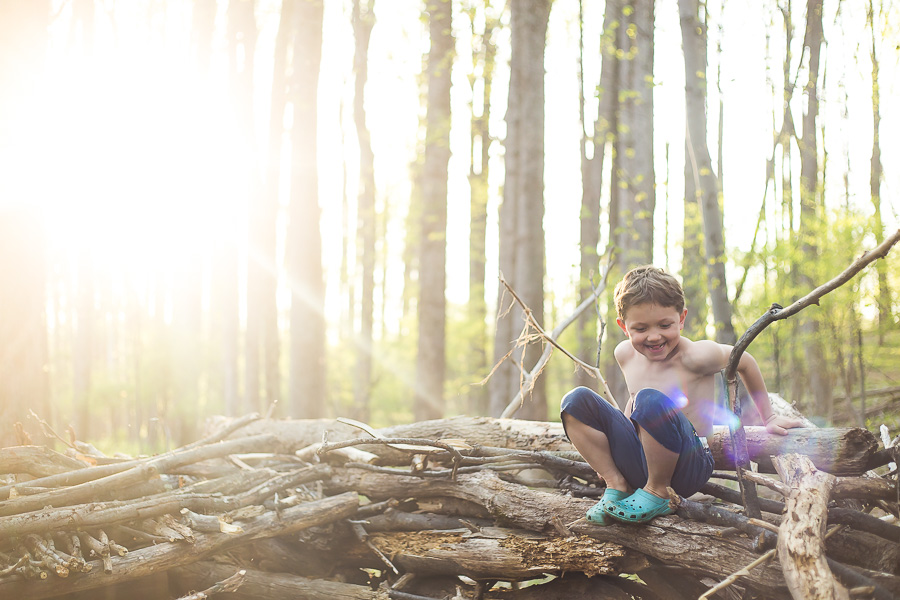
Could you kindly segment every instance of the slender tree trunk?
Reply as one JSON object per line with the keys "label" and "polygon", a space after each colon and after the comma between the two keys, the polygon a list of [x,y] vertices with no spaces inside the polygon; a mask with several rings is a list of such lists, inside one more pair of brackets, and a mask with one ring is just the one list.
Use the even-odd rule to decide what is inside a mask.
{"label": "slender tree trunk", "polygon": [[[632,267],[653,262],[653,217],[655,209],[655,177],[653,163],[653,122],[654,0],[637,0],[621,10],[620,27],[617,34],[618,76],[617,135],[614,144],[613,180],[610,216],[611,240],[615,245],[618,269],[614,273],[613,282]],[[609,386],[618,403],[623,407],[628,395],[624,380],[612,356],[612,350],[623,337],[618,327],[610,327],[604,368]]]}
{"label": "slender tree trunk", "polygon": [[[513,0],[511,4],[511,51],[509,97],[507,113],[506,170],[503,205],[501,212],[501,271],[539,323],[543,323],[544,235],[543,231],[544,107],[544,52],[550,7],[548,0]],[[516,348],[502,369],[496,372],[498,387],[491,390],[491,412],[498,415],[518,391],[520,372],[516,363],[529,372],[543,351],[539,344],[530,344],[526,349]],[[512,347],[511,343],[521,330],[524,321],[521,309],[516,307],[498,320],[494,355],[505,355]],[[522,418],[542,420],[547,419],[547,401],[542,378],[538,378],[518,415]]]}
{"label": "slender tree trunk", "polygon": [[[873,1],[869,0],[868,13],[869,28],[872,36],[870,54],[872,65],[872,103],[873,125],[873,140],[870,171],[870,194],[873,205],[873,227],[876,244],[882,244],[884,237],[884,228],[882,218],[880,187],[883,174],[881,159],[880,132],[880,106],[879,61],[876,50],[875,15]],[[890,288],[888,284],[887,273],[887,266],[885,261],[877,261],[875,266],[878,282],[878,290],[876,296],[878,312],[878,342],[881,347],[884,343],[884,333],[893,322]]]}
{"label": "slender tree trunk", "polygon": [[731,322],[732,310],[727,295],[725,268],[725,253],[722,214],[719,201],[719,184],[712,166],[707,140],[707,28],[705,9],[698,0],[679,0],[680,16],[684,51],[686,108],[686,182],[690,179],[692,188],[702,216],[706,277],[716,330],[716,340],[721,343],[735,344],[736,336]]}
{"label": "slender tree trunk", "polygon": [[[578,302],[593,293],[592,285],[599,285],[599,258],[601,198],[603,186],[603,168],[611,126],[614,121],[615,91],[614,86],[616,65],[614,55],[616,28],[615,10],[610,4],[605,12],[600,42],[600,51],[602,58],[600,81],[597,91],[598,97],[598,113],[590,135],[583,133],[581,145],[582,198],[580,220],[580,277]],[[592,365],[597,363],[598,343],[598,314],[591,309],[581,314],[576,325],[578,357],[585,362]],[[598,381],[582,370],[577,370],[574,377],[574,384],[597,389]],[[584,133],[587,129],[584,111],[584,73],[580,69],[580,114]],[[583,36],[583,17],[579,21],[580,32]],[[583,41],[580,40],[580,56],[583,57]],[[587,152],[590,147],[591,157]]]}
{"label": "slender tree trunk", "polygon": [[[265,179],[260,195],[253,198],[248,207],[247,237],[249,246],[247,266],[247,306],[244,343],[244,389],[240,404],[233,408],[235,415],[242,411],[258,411],[262,409],[261,392],[261,369],[265,289],[267,273],[275,269],[274,252],[269,256],[270,239],[274,243],[274,231],[269,230],[267,217],[274,192],[274,203],[277,207],[277,185],[272,186],[272,178],[278,179],[284,114],[284,71],[286,60],[287,33],[289,25],[286,18],[291,4],[285,1],[281,7],[278,33],[276,37],[270,105],[269,135]],[[226,412],[230,408],[226,401]]]}
{"label": "slender tree trunk", "polygon": [[291,134],[291,188],[287,266],[291,290],[290,415],[299,418],[317,418],[325,415],[325,352],[324,281],[317,168],[317,95],[322,46],[323,0],[303,1],[296,2],[297,18],[292,62],[295,80],[292,86],[293,122]]}
{"label": "slender tree trunk", "polygon": [[76,327],[74,340],[73,369],[73,405],[75,421],[75,431],[79,440],[87,440],[100,432],[91,432],[91,412],[90,408],[91,378],[93,366],[94,344],[95,300],[93,254],[89,248],[81,248],[78,252],[78,266],[76,286]]}
{"label": "slender tree trunk", "polygon": [[[708,297],[706,293],[706,265],[702,216],[697,196],[691,161],[687,159],[684,166],[684,194],[683,241],[682,246],[683,254],[681,270],[683,288],[688,311],[685,321],[684,334],[690,338],[705,338],[708,315]],[[689,142],[685,139],[685,157],[689,156]]]}
{"label": "slender tree trunk", "polygon": [[446,264],[447,192],[448,165],[450,156],[449,138],[450,130],[450,97],[451,75],[454,56],[454,40],[451,27],[453,3],[448,0],[426,0],[431,46],[428,56],[428,77],[425,160],[423,182],[423,201],[418,313],[418,349],[416,365],[416,385],[414,403],[414,416],[418,421],[443,417],[444,405],[443,391],[445,372]]}
{"label": "slender tree trunk", "polygon": [[374,170],[374,160],[369,131],[366,125],[365,100],[365,89],[368,72],[368,45],[375,18],[374,9],[374,0],[367,2],[365,8],[360,6],[362,0],[353,0],[352,21],[356,45],[354,59],[355,82],[354,117],[359,144],[360,158],[359,190],[357,210],[359,255],[362,268],[361,296],[359,309],[360,327],[356,347],[357,368],[354,378],[355,414],[361,421],[368,421],[372,374],[374,299],[374,284],[376,228],[376,196]]}
{"label": "slender tree trunk", "polygon": [[[257,30],[254,11],[255,1],[229,4],[227,16],[231,67],[231,87],[234,98],[243,150],[242,171],[239,176],[240,188],[246,195],[249,206],[256,207],[260,197],[260,184],[256,167],[255,152],[253,82]],[[218,324],[216,334],[221,339],[220,354],[217,361],[221,366],[220,376],[225,409],[231,414],[239,414],[238,356],[239,352],[239,254],[236,240],[239,235],[240,219],[237,210],[231,209],[225,220],[227,229],[225,241],[221,243],[221,255],[217,261],[216,293],[213,304],[218,306]]]}
{"label": "slender tree trunk", "polygon": [[[484,14],[484,30],[478,33],[476,23],[476,9],[472,7],[470,16],[473,37],[479,45],[473,52],[473,68],[476,73],[480,70],[481,94],[479,115],[476,106],[476,94],[478,90],[476,78],[471,78],[471,88],[473,95],[473,110],[470,139],[471,148],[469,180],[471,197],[470,204],[469,273],[469,290],[468,315],[472,328],[469,372],[473,377],[489,372],[488,358],[487,305],[485,297],[486,281],[486,249],[489,185],[489,155],[492,141],[490,131],[491,95],[496,48],[492,38],[496,25],[494,16],[487,14],[491,10],[490,1],[481,9]],[[468,413],[474,415],[488,415],[488,400],[487,389],[482,386],[470,386],[468,393]]]}
{"label": "slender tree trunk", "polygon": [[[816,238],[821,229],[824,210],[821,206],[817,135],[818,99],[817,87],[821,45],[823,41],[822,14],[823,0],[807,0],[807,24],[804,44],[807,49],[809,58],[808,65],[809,72],[805,92],[807,102],[802,124],[803,130],[800,144],[801,174],[800,178],[801,194],[800,210],[801,214],[800,227],[801,249],[805,264],[799,265],[800,281],[806,288],[812,289],[818,283],[811,272],[818,259],[819,251]],[[830,420],[833,407],[832,403],[831,374],[827,364],[818,321],[811,318],[802,319],[800,326],[804,336],[804,351],[809,372],[809,388],[815,402],[816,414]]]}
{"label": "slender tree trunk", "polygon": [[[265,185],[256,210],[251,212],[251,251],[253,255],[247,263],[253,267],[248,273],[248,287],[252,277],[255,289],[248,289],[248,328],[251,309],[255,316],[258,341],[251,346],[251,338],[247,337],[247,352],[255,354],[257,365],[257,384],[251,389],[248,381],[245,403],[248,410],[261,411],[265,406],[279,402],[282,397],[280,357],[281,346],[278,322],[277,294],[279,267],[277,248],[279,205],[282,160],[285,137],[284,119],[288,101],[287,92],[288,88],[287,69],[292,37],[296,28],[297,11],[293,0],[286,0],[282,5],[274,52],[269,117]],[[264,385],[259,384],[259,371],[265,378]],[[265,393],[264,399],[258,398],[261,391]]]}

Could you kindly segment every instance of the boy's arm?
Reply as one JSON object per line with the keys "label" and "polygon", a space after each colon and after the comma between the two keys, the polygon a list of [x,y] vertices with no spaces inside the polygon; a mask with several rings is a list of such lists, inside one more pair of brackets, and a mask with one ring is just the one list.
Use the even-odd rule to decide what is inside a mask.
{"label": "boy's arm", "polygon": [[755,360],[750,354],[745,352],[742,355],[738,365],[738,372],[760,415],[768,432],[781,435],[786,435],[789,428],[802,427],[803,423],[798,419],[791,418],[776,414],[772,409],[764,379],[758,365]]}

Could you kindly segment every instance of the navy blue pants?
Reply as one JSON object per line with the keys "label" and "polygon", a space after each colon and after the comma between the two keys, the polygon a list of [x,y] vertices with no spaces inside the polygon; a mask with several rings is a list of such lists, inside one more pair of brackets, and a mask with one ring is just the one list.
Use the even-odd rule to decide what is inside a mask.
{"label": "navy blue pants", "polygon": [[709,449],[704,446],[692,425],[674,401],[660,391],[648,388],[637,392],[631,420],[588,387],[578,387],[564,396],[561,403],[561,413],[566,414],[589,426],[606,434],[609,442],[613,461],[630,486],[635,489],[646,485],[648,474],[646,458],[635,425],[636,423],[664,447],[680,454],[670,484],[680,496],[687,497],[698,491],[709,479],[713,471],[714,461]]}

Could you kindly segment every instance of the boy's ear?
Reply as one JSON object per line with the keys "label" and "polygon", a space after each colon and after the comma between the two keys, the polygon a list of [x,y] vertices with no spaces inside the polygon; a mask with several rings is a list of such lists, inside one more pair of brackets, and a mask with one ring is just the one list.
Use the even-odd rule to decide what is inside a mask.
{"label": "boy's ear", "polygon": [[[630,337],[627,330],[624,321],[620,318],[616,318],[616,322],[622,330],[625,333],[626,337]],[[683,322],[683,316],[682,318],[682,324]]]}
{"label": "boy's ear", "polygon": [[685,323],[685,319],[687,314],[687,310],[686,306],[681,313],[680,318],[680,328],[684,329],[683,328]]}

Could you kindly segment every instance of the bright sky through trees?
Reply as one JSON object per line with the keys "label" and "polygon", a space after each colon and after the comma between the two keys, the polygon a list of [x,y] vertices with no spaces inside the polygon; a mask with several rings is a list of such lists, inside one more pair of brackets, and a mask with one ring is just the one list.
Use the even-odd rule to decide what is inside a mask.
{"label": "bright sky through trees", "polygon": [[[224,35],[226,2],[220,2],[211,73],[201,76],[191,56],[191,1],[173,0],[161,5],[135,1],[97,4],[93,52],[83,46],[84,32],[73,25],[72,3],[54,2],[46,78],[36,82],[41,100],[26,109],[15,155],[2,157],[12,168],[4,197],[40,203],[45,209],[52,252],[73,257],[78,248],[90,249],[98,268],[130,285],[146,284],[148,272],[169,270],[188,252],[206,256],[231,236],[243,241],[248,181],[240,165],[259,160],[253,148],[241,147],[228,86]],[[763,192],[765,161],[771,154],[771,133],[781,96],[770,88],[780,82],[781,34],[772,2],[733,1],[711,3],[710,49],[722,43],[722,87],[725,104],[725,221],[727,246],[747,250]],[[379,206],[387,206],[388,303],[399,302],[404,216],[411,188],[409,166],[421,141],[418,75],[428,44],[419,0],[378,1],[370,51],[368,123],[372,132]],[[577,220],[581,198],[578,148],[577,63],[577,0],[554,1],[547,43],[546,221],[549,295],[557,303],[568,303],[577,273]],[[860,5],[832,2],[825,2],[827,53],[822,115],[828,122],[826,186],[841,186],[848,171],[851,202],[868,204],[868,160],[872,129],[869,36]],[[320,83],[320,183],[324,256],[332,295],[340,257],[341,203],[347,169],[346,193],[355,200],[356,142],[350,115],[353,45],[348,2],[326,1],[323,65]],[[676,0],[657,1],[656,62],[657,263],[677,269],[679,256],[684,122],[683,71]],[[468,22],[458,13],[453,24],[459,41],[453,93],[454,116],[449,188],[448,297],[452,303],[466,301],[468,202]],[[258,37],[255,75],[260,149],[265,147],[272,50],[278,23],[278,1],[257,2]],[[603,2],[585,2],[586,87],[589,95],[600,74],[596,51]],[[500,32],[492,131],[503,138],[508,51],[507,32]],[[882,107],[896,106],[900,97],[896,43],[883,44],[881,81]],[[900,126],[895,111],[882,110],[883,164],[897,164]],[[900,171],[888,168],[883,185],[887,227],[895,223]],[[710,60],[710,136],[717,135],[716,55]],[[492,219],[503,180],[500,143],[493,146],[497,168],[492,168]],[[495,273],[496,221],[489,223],[488,273]],[[663,245],[667,205],[669,248]],[[769,59],[765,53],[767,28],[771,31]],[[803,37],[795,37],[795,61]],[[671,168],[664,164],[667,144]],[[597,110],[589,100],[588,116]]]}

